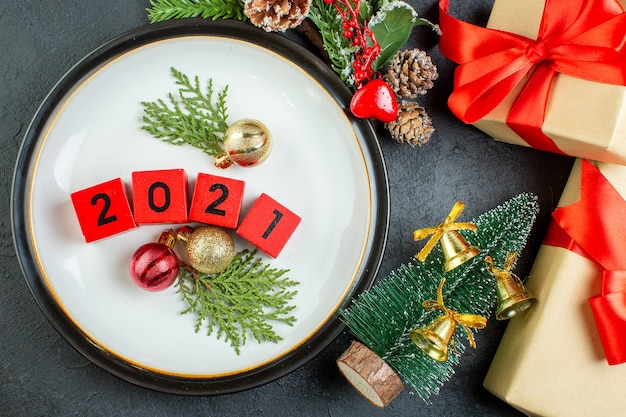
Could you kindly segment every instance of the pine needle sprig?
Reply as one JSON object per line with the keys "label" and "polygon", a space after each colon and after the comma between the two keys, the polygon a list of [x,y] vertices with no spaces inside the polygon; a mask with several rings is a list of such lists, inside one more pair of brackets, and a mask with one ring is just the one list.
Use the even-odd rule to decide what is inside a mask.
{"label": "pine needle sprig", "polygon": [[524,248],[539,209],[536,196],[528,193],[523,193],[480,216],[473,221],[478,227],[477,231],[460,231],[469,244],[481,247],[481,253],[448,273],[444,273],[444,260],[440,245],[436,246],[423,263],[413,259],[397,268],[354,301],[349,308],[340,312],[341,319],[356,337],[384,360],[398,373],[411,390],[426,402],[431,395],[438,393],[442,385],[452,376],[467,342],[467,334],[457,330],[454,337],[454,349],[451,349],[447,361],[442,363],[435,361],[421,352],[410,339],[409,332],[414,329],[425,327],[442,312],[424,309],[422,302],[428,299],[436,299],[437,289],[442,277],[446,277],[443,296],[446,307],[462,313],[469,313],[489,317],[495,306],[495,278],[485,269],[485,256],[490,255],[496,265],[503,265],[509,251],[521,252]]}
{"label": "pine needle sprig", "polygon": [[228,86],[218,92],[215,102],[213,98],[215,93],[212,79],[209,79],[206,92],[202,89],[198,76],[191,81],[189,77],[172,67],[171,72],[174,77],[179,88],[177,95],[168,94],[168,103],[162,99],[152,102],[141,102],[144,112],[142,129],[159,139],[178,146],[188,144],[202,150],[209,155],[216,156],[222,152],[223,135],[227,128],[228,111],[226,101]]}
{"label": "pine needle sprig", "polygon": [[243,11],[243,1],[239,0],[150,0],[151,8],[147,8],[148,16],[150,22],[155,23],[173,19],[180,19],[197,17],[208,18],[215,20],[220,18],[227,19],[234,19],[243,21],[248,20]]}
{"label": "pine needle sprig", "polygon": [[297,319],[291,314],[295,306],[288,303],[298,292],[289,288],[300,284],[285,276],[288,270],[272,268],[260,258],[255,256],[257,251],[244,250],[237,253],[231,265],[219,274],[199,274],[195,276],[182,267],[177,283],[177,291],[188,306],[181,314],[196,314],[195,332],[199,332],[203,327],[207,327],[207,335],[211,335],[215,332],[217,338],[228,342],[239,355],[240,349],[247,341],[250,334],[258,343],[266,341],[275,343],[283,339],[274,329],[271,322],[280,322],[292,326]]}
{"label": "pine needle sprig", "polygon": [[331,62],[331,68],[337,73],[347,86],[351,87],[355,85],[355,80],[353,74],[353,63],[355,59],[355,53],[360,48],[357,46],[353,46],[347,38],[343,34],[342,19],[332,4],[327,4],[322,0],[313,0],[310,9],[308,17],[318,28],[326,51]]}

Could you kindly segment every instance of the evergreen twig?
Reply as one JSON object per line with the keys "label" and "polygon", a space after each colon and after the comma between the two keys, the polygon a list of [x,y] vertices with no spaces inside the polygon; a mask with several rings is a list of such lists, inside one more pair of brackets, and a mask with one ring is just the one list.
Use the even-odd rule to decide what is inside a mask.
{"label": "evergreen twig", "polygon": [[157,138],[169,143],[176,145],[188,144],[202,150],[209,155],[216,156],[222,152],[221,144],[223,140],[223,135],[229,126],[226,122],[228,117],[226,101],[228,86],[217,94],[217,101],[213,101],[214,90],[213,80],[209,79],[205,94],[202,90],[198,76],[195,76],[193,82],[184,74],[172,67],[171,71],[179,88],[178,95],[168,94],[168,104],[163,99],[159,99],[155,102],[142,102],[144,109],[143,124],[142,128]]}
{"label": "evergreen twig", "polygon": [[181,314],[196,314],[196,333],[206,326],[208,336],[216,332],[217,338],[229,342],[238,354],[250,335],[258,342],[267,341],[275,343],[283,339],[275,330],[270,322],[281,322],[292,326],[297,319],[290,314],[296,307],[288,303],[298,292],[289,288],[300,284],[285,276],[287,270],[271,268],[269,264],[262,262],[261,258],[255,257],[256,251],[243,250],[238,253],[229,267],[220,273],[211,275],[199,273],[195,276],[186,269],[182,268],[176,284],[177,291],[188,306]]}
{"label": "evergreen twig", "polygon": [[198,17],[207,18],[214,20],[221,18],[226,19],[234,19],[244,21],[248,19],[243,12],[243,1],[239,0],[150,0],[151,8],[146,9],[148,13],[148,17],[151,23],[161,22],[172,19],[178,19]]}
{"label": "evergreen twig", "polygon": [[353,64],[355,57],[354,53],[360,48],[357,46],[353,46],[347,38],[343,36],[342,18],[332,4],[327,4],[322,0],[313,0],[311,6],[308,17],[315,25],[319,29],[325,49],[331,62],[331,67],[348,86],[355,86],[355,80],[353,74]]}

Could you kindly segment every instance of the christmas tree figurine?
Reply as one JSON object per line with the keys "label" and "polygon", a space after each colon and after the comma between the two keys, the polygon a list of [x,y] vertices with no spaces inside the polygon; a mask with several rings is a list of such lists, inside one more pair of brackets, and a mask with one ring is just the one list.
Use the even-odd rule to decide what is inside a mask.
{"label": "christmas tree figurine", "polygon": [[520,253],[524,248],[539,209],[536,196],[528,193],[522,193],[474,219],[476,230],[460,230],[468,244],[481,248],[480,253],[447,273],[444,266],[445,261],[440,245],[435,246],[423,263],[413,258],[379,281],[369,290],[361,294],[350,306],[340,312],[341,319],[358,339],[336,360],[340,370],[352,385],[371,402],[380,407],[385,407],[402,391],[404,384],[426,402],[431,395],[438,393],[442,385],[451,377],[468,340],[472,344],[471,328],[482,328],[486,321],[479,326],[463,326],[466,331],[452,332],[450,344],[454,347],[446,352],[445,361],[435,360],[419,348],[414,340],[416,332],[429,326],[441,316],[441,309],[429,308],[428,300],[445,300],[446,311],[461,312],[466,315],[489,317],[496,304],[496,281],[485,261],[487,256],[497,268],[503,268],[511,252]]}

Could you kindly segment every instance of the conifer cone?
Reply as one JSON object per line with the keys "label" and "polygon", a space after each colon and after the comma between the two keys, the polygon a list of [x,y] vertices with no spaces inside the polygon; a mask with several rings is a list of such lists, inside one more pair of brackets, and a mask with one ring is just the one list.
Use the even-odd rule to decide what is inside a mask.
{"label": "conifer cone", "polygon": [[417,49],[398,51],[391,62],[384,77],[385,81],[389,84],[397,95],[404,98],[415,98],[419,95],[424,95],[434,85],[434,81],[438,78],[437,68],[432,62],[431,58],[424,51]]}
{"label": "conifer cone", "polygon": [[412,146],[419,146],[423,145],[429,141],[434,131],[431,118],[426,112],[425,108],[421,106],[416,102],[406,101],[399,103],[399,111],[396,120],[384,125],[390,133],[393,139],[400,143],[406,143]]}
{"label": "conifer cone", "polygon": [[281,32],[297,27],[307,17],[312,0],[244,0],[244,13],[250,20],[252,24],[263,29],[268,32]]}

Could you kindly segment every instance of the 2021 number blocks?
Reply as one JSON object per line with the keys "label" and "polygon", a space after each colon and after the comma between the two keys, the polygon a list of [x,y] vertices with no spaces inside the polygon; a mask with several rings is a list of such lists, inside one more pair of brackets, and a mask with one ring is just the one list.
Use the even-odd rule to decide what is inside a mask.
{"label": "2021 number blocks", "polygon": [[263,192],[254,203],[240,224],[239,221],[246,182],[240,180],[202,173],[198,174],[190,206],[187,193],[188,184],[186,172],[180,168],[169,170],[139,171],[132,173],[132,209],[122,180],[118,178],[72,193],[71,198],[80,226],[86,242],[91,242],[130,230],[142,224],[198,222],[236,230],[236,233],[272,257],[277,257],[300,223],[301,219],[298,215]]}

